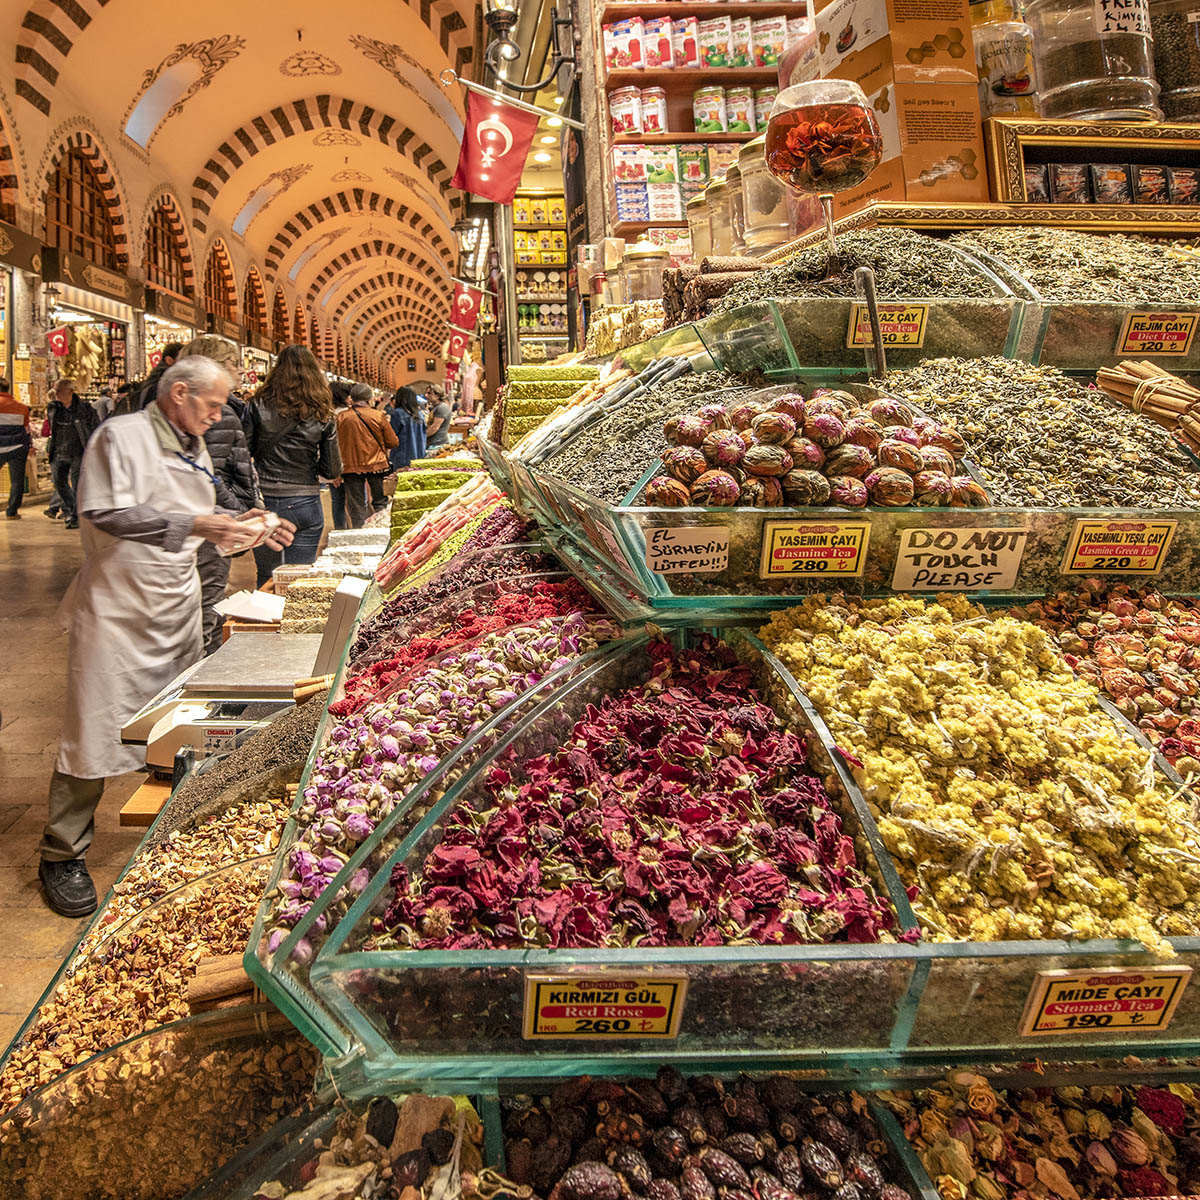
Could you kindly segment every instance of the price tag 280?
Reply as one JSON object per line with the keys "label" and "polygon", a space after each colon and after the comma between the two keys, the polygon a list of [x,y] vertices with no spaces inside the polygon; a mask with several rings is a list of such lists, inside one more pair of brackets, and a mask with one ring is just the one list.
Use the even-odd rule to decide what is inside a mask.
{"label": "price tag 280", "polygon": [[526,1039],[674,1039],[678,1034],[688,983],[686,975],[619,975],[610,972],[573,975],[527,975],[522,1036]]}

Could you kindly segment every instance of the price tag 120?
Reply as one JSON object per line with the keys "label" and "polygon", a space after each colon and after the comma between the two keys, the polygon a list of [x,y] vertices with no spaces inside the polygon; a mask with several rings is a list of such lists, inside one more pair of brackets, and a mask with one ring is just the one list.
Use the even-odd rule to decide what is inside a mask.
{"label": "price tag 120", "polygon": [[1024,1037],[1056,1034],[1138,1032],[1163,1031],[1169,1026],[1192,973],[1191,967],[1113,968],[1046,970],[1036,974],[1028,997],[1019,1032]]}
{"label": "price tag 120", "polygon": [[1150,312],[1132,312],[1124,321],[1117,342],[1116,355],[1186,356],[1190,351],[1200,315],[1192,313]]}
{"label": "price tag 120", "polygon": [[522,1036],[526,1039],[674,1039],[678,1034],[687,988],[686,975],[618,975],[610,972],[573,975],[527,975]]}

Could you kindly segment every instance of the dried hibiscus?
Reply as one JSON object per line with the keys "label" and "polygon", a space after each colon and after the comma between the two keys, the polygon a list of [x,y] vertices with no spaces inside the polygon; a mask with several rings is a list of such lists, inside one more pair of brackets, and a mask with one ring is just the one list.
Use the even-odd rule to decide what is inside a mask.
{"label": "dried hibiscus", "polygon": [[393,873],[395,896],[383,921],[389,941],[416,948],[767,944],[877,940],[895,926],[894,914],[857,864],[853,847],[820,781],[808,772],[805,746],[757,696],[749,672],[725,645],[706,637],[697,648],[678,651],[662,640],[651,644],[652,671],[647,682],[587,709],[560,750],[513,767],[493,767],[485,789],[494,806],[480,811],[461,808],[447,818],[443,839],[410,878],[402,866]]}

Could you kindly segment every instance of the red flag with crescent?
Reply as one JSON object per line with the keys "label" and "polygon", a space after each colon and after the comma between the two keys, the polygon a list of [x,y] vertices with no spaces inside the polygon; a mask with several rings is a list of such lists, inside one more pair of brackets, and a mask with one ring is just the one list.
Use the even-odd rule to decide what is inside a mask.
{"label": "red flag with crescent", "polygon": [[469,344],[469,335],[467,331],[451,326],[447,359],[454,361],[460,360],[467,349]]}
{"label": "red flag with crescent", "polygon": [[444,379],[445,385],[448,389],[456,380],[459,372],[459,362],[447,362],[445,370],[445,375]]}
{"label": "red flag with crescent", "polygon": [[70,333],[69,328],[64,326],[49,331],[46,336],[48,346],[53,356],[62,358],[68,355],[70,347]]}
{"label": "red flag with crescent", "polygon": [[452,301],[452,314],[455,324],[468,332],[473,331],[477,322],[483,296],[483,291],[457,280]]}
{"label": "red flag with crescent", "polygon": [[495,99],[472,92],[468,94],[465,126],[458,165],[450,186],[474,193],[493,202],[507,205],[512,203],[540,117]]}

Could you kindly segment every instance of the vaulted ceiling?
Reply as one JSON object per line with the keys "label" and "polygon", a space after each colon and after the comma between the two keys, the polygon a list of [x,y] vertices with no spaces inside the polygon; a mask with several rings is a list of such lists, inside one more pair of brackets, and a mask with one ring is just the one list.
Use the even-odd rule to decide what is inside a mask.
{"label": "vaulted ceiling", "polygon": [[340,335],[361,354],[371,347],[380,357],[439,351],[458,250],[452,229],[462,198],[448,187],[457,157],[464,110],[462,89],[441,87],[437,76],[448,67],[470,77],[478,30],[478,6],[467,0],[414,0],[344,7],[324,0],[293,0],[287,6],[215,0],[185,9],[167,9],[128,0],[1,0],[0,59],[10,68],[0,72],[0,204],[31,232],[40,234],[45,180],[67,144],[84,148],[108,194],[126,269],[136,277],[143,269],[148,215],[165,198],[178,223],[193,279],[198,287],[210,249],[219,240],[229,251],[240,306],[250,271],[260,273],[268,316],[281,289],[294,325],[298,305],[331,343]]}

